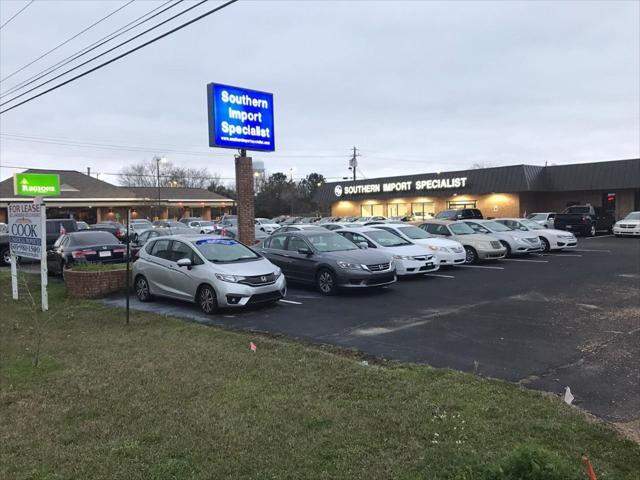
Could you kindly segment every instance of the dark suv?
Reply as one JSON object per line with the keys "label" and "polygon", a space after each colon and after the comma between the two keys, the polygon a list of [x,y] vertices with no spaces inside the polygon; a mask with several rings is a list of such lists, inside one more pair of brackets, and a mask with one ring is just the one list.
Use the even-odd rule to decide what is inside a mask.
{"label": "dark suv", "polygon": [[445,220],[456,220],[479,219],[484,219],[482,213],[479,209],[472,208],[468,209],[455,209],[445,210],[438,213],[435,217],[436,219]]}

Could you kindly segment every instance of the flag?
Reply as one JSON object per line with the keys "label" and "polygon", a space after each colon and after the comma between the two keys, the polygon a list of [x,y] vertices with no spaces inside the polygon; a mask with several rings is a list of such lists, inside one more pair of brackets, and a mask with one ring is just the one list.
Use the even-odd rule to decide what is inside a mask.
{"label": "flag", "polygon": [[586,468],[588,477],[589,477],[589,480],[597,480],[597,478],[594,470],[590,461],[590,460],[586,454],[583,454],[582,459],[582,461]]}
{"label": "flag", "polygon": [[257,350],[257,346],[252,342],[250,342],[249,347],[252,352],[256,352]]}

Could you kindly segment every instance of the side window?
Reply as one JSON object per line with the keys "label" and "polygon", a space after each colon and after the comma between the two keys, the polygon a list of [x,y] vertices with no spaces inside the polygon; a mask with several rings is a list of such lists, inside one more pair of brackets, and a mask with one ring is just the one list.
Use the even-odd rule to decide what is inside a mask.
{"label": "side window", "polygon": [[59,237],[58,238],[55,242],[53,246],[55,248],[59,248],[57,247],[61,246],[63,240],[67,238],[67,236],[65,235],[63,235]]}
{"label": "side window", "polygon": [[465,222],[468,226],[472,228],[475,232],[484,233],[490,233],[487,229],[476,223],[472,222]]}
{"label": "side window", "polygon": [[148,242],[145,246],[144,248],[147,253],[151,255],[152,253],[153,247],[154,249],[155,242]]}
{"label": "side window", "polygon": [[553,219],[555,218],[555,214],[553,213],[548,215],[548,219]]}
{"label": "side window", "polygon": [[338,232],[338,234],[351,241],[354,242],[353,233],[351,232]]}
{"label": "side window", "polygon": [[166,239],[158,240],[154,243],[153,248],[151,252],[151,255],[168,260],[171,260],[170,245],[171,241]]}
{"label": "side window", "polygon": [[193,251],[189,246],[182,242],[178,241],[173,241],[170,250],[170,256],[169,260],[176,262],[183,258],[188,258],[193,262],[194,258]]}
{"label": "side window", "polygon": [[443,225],[434,225],[435,227],[435,232],[433,232],[437,235],[441,235],[448,236],[450,235],[450,233],[448,229],[447,226]]}
{"label": "side window", "polygon": [[284,250],[286,237],[282,235],[278,236],[272,237],[269,239],[269,243],[267,247],[268,248],[279,250]]}
{"label": "side window", "polygon": [[424,226],[427,232],[432,234],[436,235],[440,234],[438,227],[440,227],[440,225],[434,224],[426,224]]}
{"label": "side window", "polygon": [[354,233],[353,236],[352,241],[357,244],[364,242],[368,245],[369,248],[376,248],[374,244],[369,241],[368,239],[361,235],[357,233]]}
{"label": "side window", "polygon": [[295,236],[291,236],[288,243],[287,248],[288,251],[293,251],[297,252],[300,249],[307,249],[309,248],[305,241],[304,240],[300,238]]}

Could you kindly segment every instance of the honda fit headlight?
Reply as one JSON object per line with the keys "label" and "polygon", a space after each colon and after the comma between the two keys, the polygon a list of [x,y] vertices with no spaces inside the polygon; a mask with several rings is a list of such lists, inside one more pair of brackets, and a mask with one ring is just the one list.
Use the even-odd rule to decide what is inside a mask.
{"label": "honda fit headlight", "polygon": [[359,270],[363,268],[362,265],[359,264],[342,261],[337,261],[336,263],[340,268],[347,269]]}
{"label": "honda fit headlight", "polygon": [[226,282],[233,283],[237,283],[241,281],[245,280],[246,277],[242,276],[228,274],[224,274],[216,273],[215,276],[217,279]]}

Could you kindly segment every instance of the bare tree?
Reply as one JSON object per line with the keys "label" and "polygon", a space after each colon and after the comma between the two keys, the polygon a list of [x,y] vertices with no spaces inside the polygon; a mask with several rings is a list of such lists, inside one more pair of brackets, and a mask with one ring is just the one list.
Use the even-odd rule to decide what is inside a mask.
{"label": "bare tree", "polygon": [[[162,163],[160,166],[160,186],[165,187],[207,188],[210,184],[213,177],[206,168],[188,168],[175,166],[170,163]],[[124,167],[119,174],[119,183],[126,187],[153,187],[157,186],[158,176],[157,164],[153,159]]]}

